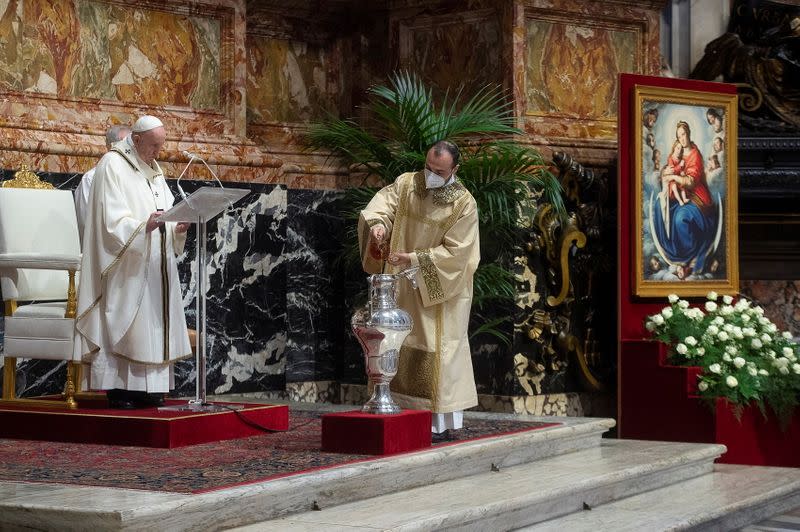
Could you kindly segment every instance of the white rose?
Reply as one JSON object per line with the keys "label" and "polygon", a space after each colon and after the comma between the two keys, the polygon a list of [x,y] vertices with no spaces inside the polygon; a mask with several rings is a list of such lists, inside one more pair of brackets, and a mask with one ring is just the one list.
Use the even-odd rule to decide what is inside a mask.
{"label": "white rose", "polygon": [[766,344],[769,343],[771,343],[772,339],[772,337],[768,334],[765,333],[761,335],[761,341]]}
{"label": "white rose", "polygon": [[767,325],[769,322],[769,320],[763,316],[758,319],[759,324],[763,325]]}
{"label": "white rose", "polygon": [[698,390],[702,392],[706,391],[708,389],[708,385],[706,382],[702,381],[698,383]]}
{"label": "white rose", "polygon": [[715,325],[710,325],[707,330],[706,332],[710,335],[713,335],[711,336],[718,334],[719,330],[717,326]]}
{"label": "white rose", "polygon": [[729,387],[734,388],[738,385],[738,380],[733,376],[730,376],[726,377],[726,383]]}
{"label": "white rose", "polygon": [[698,347],[696,351],[697,353],[697,355],[702,356],[705,354],[705,350],[704,347]]}
{"label": "white rose", "polygon": [[724,320],[722,317],[718,316],[713,319],[712,323],[718,326],[720,326],[724,324]]}
{"label": "white rose", "polygon": [[741,317],[742,321],[746,323],[750,321],[750,316],[746,314],[743,314]]}
{"label": "white rose", "polygon": [[741,328],[737,327],[735,327],[732,333],[735,338],[738,339],[743,339],[744,337],[743,333]]}
{"label": "white rose", "polygon": [[678,302],[678,306],[683,309],[687,309],[689,306],[689,302],[685,300],[681,300]]}
{"label": "white rose", "polygon": [[757,376],[758,372],[756,368],[754,367],[748,367],[748,369],[747,370],[750,375],[754,377]]}
{"label": "white rose", "polygon": [[666,322],[661,314],[657,314],[652,317],[653,324],[654,323],[657,325],[662,325]]}
{"label": "white rose", "polygon": [[793,370],[795,374],[800,374],[800,364],[796,363],[794,365],[793,363],[792,370]]}
{"label": "white rose", "polygon": [[726,305],[730,305],[732,303],[733,299],[730,295],[724,295],[723,297],[723,301]]}
{"label": "white rose", "polygon": [[773,362],[773,366],[779,368],[785,368],[788,366],[789,362],[788,358],[781,357],[776,359]]}
{"label": "white rose", "polygon": [[734,313],[734,308],[728,305],[726,306],[722,306],[720,310],[721,314],[726,316],[730,315]]}
{"label": "white rose", "polygon": [[725,347],[725,352],[729,354],[733,355],[737,354],[737,349],[735,346],[729,345]]}
{"label": "white rose", "polygon": [[714,312],[717,308],[717,304],[715,302],[711,301],[707,301],[705,304],[705,309],[710,312]]}
{"label": "white rose", "polygon": [[672,317],[673,315],[673,311],[671,307],[666,307],[662,309],[661,313],[664,317],[668,319]]}
{"label": "white rose", "polygon": [[750,327],[744,327],[746,328],[742,329],[744,335],[750,337],[754,337],[756,334],[756,330]]}
{"label": "white rose", "polygon": [[647,321],[645,325],[645,328],[649,331],[654,331],[656,327],[656,324],[652,321]]}
{"label": "white rose", "polygon": [[783,333],[782,331],[782,336],[784,339],[791,340],[793,339],[793,337],[792,333],[788,331],[784,331]]}
{"label": "white rose", "polygon": [[726,362],[731,362],[732,360],[732,358],[729,353],[727,353],[727,352],[723,354],[722,359]]}
{"label": "white rose", "polygon": [[707,299],[712,301],[716,301],[718,297],[718,294],[714,291],[712,291],[707,294]]}
{"label": "white rose", "polygon": [[676,347],[676,351],[681,354],[684,355],[687,353],[688,349],[686,345],[682,343],[678,343]]}
{"label": "white rose", "polygon": [[687,336],[684,341],[687,345],[691,346],[695,346],[697,344],[697,340],[692,336]]}
{"label": "white rose", "polygon": [[763,315],[764,311],[764,309],[760,306],[756,306],[754,309],[755,313],[759,315]]}
{"label": "white rose", "polygon": [[718,333],[718,337],[721,341],[725,341],[729,339],[729,335],[725,332],[727,331],[721,331]]}
{"label": "white rose", "polygon": [[731,333],[734,329],[734,325],[730,324],[731,323],[726,323],[722,328],[727,332]]}
{"label": "white rose", "polygon": [[779,370],[780,373],[786,375],[790,373],[790,371],[788,367],[780,367]]}
{"label": "white rose", "polygon": [[776,358],[776,354],[773,350],[769,350],[766,354],[768,358],[774,359]]}
{"label": "white rose", "polygon": [[762,343],[758,338],[754,338],[751,343],[751,344],[753,348],[758,349],[762,347]]}
{"label": "white rose", "polygon": [[676,303],[679,299],[678,295],[674,294],[669,294],[668,297],[669,302],[672,304]]}
{"label": "white rose", "polygon": [[787,357],[794,354],[794,352],[792,348],[790,347],[783,347],[782,350],[782,354]]}
{"label": "white rose", "polygon": [[719,363],[714,363],[709,366],[709,371],[716,374],[720,374],[721,372],[721,367]]}
{"label": "white rose", "polygon": [[733,359],[734,366],[737,368],[742,368],[746,363],[745,359],[741,357],[737,357]]}
{"label": "white rose", "polygon": [[758,372],[759,375],[763,376],[767,376],[770,374],[764,369],[759,369]]}
{"label": "white rose", "polygon": [[766,329],[768,332],[773,334],[777,332],[777,326],[773,323],[769,323],[769,324],[766,328]]}

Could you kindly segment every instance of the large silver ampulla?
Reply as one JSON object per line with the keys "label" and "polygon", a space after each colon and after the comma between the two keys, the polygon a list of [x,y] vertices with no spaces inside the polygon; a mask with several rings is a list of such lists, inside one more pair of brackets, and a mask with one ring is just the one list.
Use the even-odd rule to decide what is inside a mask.
{"label": "large silver ampulla", "polygon": [[407,312],[396,305],[397,282],[404,277],[410,281],[413,287],[417,288],[415,275],[419,268],[413,267],[396,274],[376,274],[368,276],[369,296],[368,304],[355,312],[351,320],[351,326],[364,351],[368,379],[373,388],[372,396],[362,408],[362,412],[377,414],[393,414],[400,413],[401,409],[392,399],[389,386],[397,371],[401,346],[413,327],[413,320]]}

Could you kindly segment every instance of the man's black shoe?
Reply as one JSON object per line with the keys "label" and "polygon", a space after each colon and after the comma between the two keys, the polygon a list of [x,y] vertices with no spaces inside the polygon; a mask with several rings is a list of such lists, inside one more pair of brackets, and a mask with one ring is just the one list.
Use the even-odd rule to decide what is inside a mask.
{"label": "man's black shoe", "polygon": [[431,440],[432,444],[444,443],[445,442],[454,441],[450,433],[450,429],[447,429],[441,433],[432,433]]}
{"label": "man's black shoe", "polygon": [[122,409],[129,410],[138,408],[136,404],[132,401],[121,399],[109,399],[108,404],[110,409]]}
{"label": "man's black shoe", "polygon": [[161,393],[148,393],[139,401],[143,406],[154,407],[160,407],[165,405],[165,394]]}

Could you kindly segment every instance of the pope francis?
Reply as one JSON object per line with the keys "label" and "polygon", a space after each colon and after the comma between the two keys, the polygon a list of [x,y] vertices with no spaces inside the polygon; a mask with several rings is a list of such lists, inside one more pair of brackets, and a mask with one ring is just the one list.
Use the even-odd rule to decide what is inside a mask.
{"label": "pope francis", "polygon": [[191,355],[175,258],[183,250],[188,224],[158,222],[159,211],[170,209],[174,200],[156,158],[165,141],[166,133],[162,122],[154,116],[143,116],[134,124],[131,134],[115,144],[97,165],[87,213],[76,324],[75,351],[85,363],[91,363],[89,388],[107,390],[111,408],[130,408],[163,404],[163,396],[174,384],[172,362]]}
{"label": "pope francis", "polygon": [[478,404],[468,339],[468,327],[473,291],[473,276],[480,260],[477,207],[474,198],[456,178],[459,156],[458,148],[449,141],[439,141],[428,150],[424,171],[401,174],[393,183],[380,190],[361,213],[359,221],[359,237],[364,270],[368,273],[380,273],[388,246],[388,273],[394,273],[412,266],[419,266],[419,292],[404,284],[398,291],[397,305],[411,314],[415,324],[401,349],[398,372],[391,384],[392,395],[402,407],[428,409],[433,412],[432,432],[437,434],[463,427],[463,410]]}

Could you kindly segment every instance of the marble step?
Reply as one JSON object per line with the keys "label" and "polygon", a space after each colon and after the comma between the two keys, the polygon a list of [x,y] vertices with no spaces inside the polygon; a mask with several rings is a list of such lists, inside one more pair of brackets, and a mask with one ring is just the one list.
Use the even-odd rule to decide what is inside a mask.
{"label": "marble step", "polygon": [[629,531],[698,530],[734,530],[800,506],[800,469],[717,464],[713,473],[603,505],[524,528],[525,532],[595,532],[599,530]]}
{"label": "marble step", "polygon": [[578,511],[588,504],[592,507],[708,474],[714,469],[713,461],[726,449],[722,445],[624,440],[604,440],[600,447],[452,480],[444,483],[425,486],[361,501],[329,507],[234,529],[239,532],[284,531],[390,530],[395,531],[465,530],[510,530]]}
{"label": "marble step", "polygon": [[[315,505],[328,507],[484,473],[496,467],[504,471],[517,465],[600,447],[602,434],[614,426],[614,420],[597,418],[529,418],[536,421],[561,422],[558,426],[439,447],[424,451],[354,463],[273,480],[191,495],[132,490],[46,484],[0,483],[0,531],[4,526],[33,528],[39,530],[219,530],[243,524],[258,522],[312,509]],[[512,416],[470,413],[470,417],[521,418]]]}

